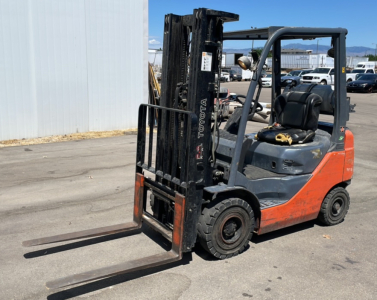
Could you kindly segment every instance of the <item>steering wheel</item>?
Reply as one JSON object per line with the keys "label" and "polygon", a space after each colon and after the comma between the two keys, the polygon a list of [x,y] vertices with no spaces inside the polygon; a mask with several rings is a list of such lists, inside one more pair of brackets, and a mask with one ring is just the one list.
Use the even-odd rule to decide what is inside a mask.
{"label": "steering wheel", "polygon": [[[258,102],[255,101],[257,100],[252,100],[252,104],[250,108],[250,114],[252,110],[254,105],[255,105],[256,102],[257,104],[257,106],[255,112],[259,112],[263,110],[263,106]],[[243,107],[245,99],[244,101],[242,101],[238,97],[246,99],[246,96],[244,95],[236,95],[235,99],[234,100],[242,104]]]}

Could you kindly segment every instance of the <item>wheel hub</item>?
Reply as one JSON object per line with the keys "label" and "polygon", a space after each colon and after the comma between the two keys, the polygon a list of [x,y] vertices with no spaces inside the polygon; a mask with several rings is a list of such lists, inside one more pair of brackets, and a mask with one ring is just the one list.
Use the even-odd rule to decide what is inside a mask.
{"label": "wheel hub", "polygon": [[226,244],[230,245],[236,243],[237,243],[241,236],[241,232],[243,231],[243,226],[244,226],[242,218],[237,214],[230,214],[222,223],[220,229],[221,227],[220,236],[222,241]]}
{"label": "wheel hub", "polygon": [[230,220],[224,225],[223,232],[227,238],[228,238],[234,235],[237,229],[237,225],[235,221],[234,220]]}
{"label": "wheel hub", "polygon": [[339,201],[335,201],[332,207],[332,212],[334,216],[338,215],[341,212],[342,208],[342,201],[338,200]]}

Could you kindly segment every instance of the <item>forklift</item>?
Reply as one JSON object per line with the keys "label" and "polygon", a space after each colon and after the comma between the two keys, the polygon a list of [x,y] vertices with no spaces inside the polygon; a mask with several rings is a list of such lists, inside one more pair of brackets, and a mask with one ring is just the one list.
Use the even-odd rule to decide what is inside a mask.
{"label": "forklift", "polygon": [[[226,259],[245,251],[253,234],[262,234],[311,220],[317,219],[325,225],[334,225],[343,222],[350,205],[350,198],[346,188],[351,182],[354,163],[354,137],[346,125],[349,118],[350,104],[346,94],[346,28],[271,27],[228,32],[223,31],[224,22],[238,21],[239,15],[199,7],[189,15],[166,14],[164,23],[163,62],[160,105],[143,104],[139,107],[133,222],[36,239],[23,242],[26,247],[131,231],[138,233],[143,223],[160,233],[173,244],[170,251],[47,282],[47,288],[54,289],[166,264],[180,260],[184,252],[190,252],[197,243],[216,258]],[[334,87],[308,84],[291,85],[282,90],[280,77],[281,65],[281,40],[331,38],[330,56],[334,57],[335,81]],[[219,99],[222,50],[224,40],[266,40],[260,56],[252,51],[252,61],[246,57],[239,57],[238,62],[241,67],[252,71],[253,75],[247,94],[241,102],[243,106],[237,109],[228,120],[224,128],[220,128],[218,120],[218,103],[215,99]],[[271,50],[272,54],[271,116],[269,125],[258,132],[246,134],[246,124],[262,108],[258,102],[261,91],[261,78],[266,59]],[[321,114],[332,116],[333,122],[318,121]]]}

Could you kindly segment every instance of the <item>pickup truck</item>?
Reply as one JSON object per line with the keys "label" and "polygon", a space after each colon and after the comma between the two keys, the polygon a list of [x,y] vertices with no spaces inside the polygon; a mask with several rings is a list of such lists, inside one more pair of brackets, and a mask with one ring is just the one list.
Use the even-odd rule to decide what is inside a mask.
{"label": "pickup truck", "polygon": [[347,82],[349,82],[357,80],[358,74],[369,73],[373,74],[375,73],[374,69],[370,68],[371,69],[365,68],[355,68],[355,69],[350,72],[352,73],[348,73],[347,76]]}
{"label": "pickup truck", "polygon": [[311,73],[305,74],[302,78],[302,83],[321,84],[323,85],[334,84],[334,68],[326,67],[315,68]]}

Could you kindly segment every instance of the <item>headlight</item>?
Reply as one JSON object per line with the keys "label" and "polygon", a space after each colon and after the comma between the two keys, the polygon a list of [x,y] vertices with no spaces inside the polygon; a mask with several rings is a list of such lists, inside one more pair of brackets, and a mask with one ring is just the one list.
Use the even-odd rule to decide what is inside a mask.
{"label": "headlight", "polygon": [[251,65],[251,61],[245,56],[241,56],[243,57],[238,58],[237,62],[240,67],[244,70],[246,70],[250,69]]}
{"label": "headlight", "polygon": [[363,87],[369,86],[368,85],[368,83],[365,83],[360,85]]}
{"label": "headlight", "polygon": [[313,77],[313,79],[320,79],[320,77]]}

